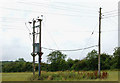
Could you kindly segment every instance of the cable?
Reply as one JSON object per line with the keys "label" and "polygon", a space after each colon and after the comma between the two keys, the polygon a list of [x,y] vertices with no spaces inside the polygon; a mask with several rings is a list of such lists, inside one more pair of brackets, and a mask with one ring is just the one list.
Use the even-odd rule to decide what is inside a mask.
{"label": "cable", "polygon": [[105,13],[110,13],[115,11],[119,11],[117,10],[111,10],[113,11],[102,12]]}
{"label": "cable", "polygon": [[[81,16],[78,14],[71,14],[59,13],[55,13],[51,12],[53,13],[46,12],[42,12],[30,10],[25,10],[12,8],[4,7],[0,7],[1,8],[12,10],[19,11],[19,12],[23,11],[27,12],[38,13],[51,14],[61,15],[72,16]],[[92,16],[87,16],[90,17],[94,17]],[[83,17],[82,15],[81,17]],[[89,14],[89,13],[88,12],[88,14]]]}
{"label": "cable", "polygon": [[[118,22],[117,24],[116,21],[112,20],[114,19],[109,18],[108,19],[104,19],[104,21],[107,21],[102,23],[107,23],[106,26],[110,27],[108,28],[110,28],[111,25],[111,28],[113,25],[114,27],[114,29],[112,30],[105,30],[100,32],[104,33],[107,32],[111,32],[120,31],[118,30],[113,30],[116,28],[117,29]],[[110,25],[109,26],[108,25]]]}
{"label": "cable", "polygon": [[107,14],[103,14],[103,18],[107,18],[112,17],[119,16],[120,12],[116,11],[118,12],[114,12],[108,13],[107,11]]}
{"label": "cable", "polygon": [[[97,28],[98,22],[97,22],[92,32],[91,33],[91,34],[85,46],[87,46],[89,41],[90,41],[91,38],[94,33],[96,28]],[[81,56],[82,52],[84,52],[85,50],[86,49],[82,50],[82,51],[80,54]]]}
{"label": "cable", "polygon": [[100,31],[103,32],[111,32],[120,31],[120,30],[111,30],[107,31]]}
{"label": "cable", "polygon": [[[50,49],[51,47],[46,40],[44,40],[49,47]],[[54,51],[53,49],[52,51]]]}
{"label": "cable", "polygon": [[99,46],[97,45],[93,45],[95,46],[92,46],[84,48],[79,49],[75,49],[63,50],[54,49],[50,48],[43,47],[41,48],[49,50],[62,51],[77,51],[87,49]]}
{"label": "cable", "polygon": [[32,43],[32,40],[30,36],[32,34],[29,34],[29,38]]}
{"label": "cable", "polygon": [[107,16],[102,18],[102,19],[107,18],[113,17],[120,16],[120,15],[115,15],[111,16]]}
{"label": "cable", "polygon": [[[59,48],[56,42],[53,38],[51,34],[47,28],[47,31],[49,35],[54,43],[57,49],[59,49]],[[45,27],[44,21],[43,24]]]}
{"label": "cable", "polygon": [[2,23],[6,23],[4,22],[10,23],[14,23],[15,21],[18,25],[18,22],[20,24],[26,22],[24,21],[20,21],[16,20],[18,21],[6,20],[8,21],[4,20],[2,21],[0,21]]}
{"label": "cable", "polygon": [[30,38],[31,33],[30,29],[27,27],[26,22],[25,25],[29,33],[29,38],[31,41],[32,42],[31,36]]}
{"label": "cable", "polygon": [[116,15],[120,14],[120,13],[110,13],[108,14],[103,14],[103,16],[109,16]]}
{"label": "cable", "polygon": [[21,30],[25,31],[25,29],[21,29],[15,28],[0,28],[1,29],[10,29]]}
{"label": "cable", "polygon": [[83,5],[77,3],[77,4],[65,2],[54,2],[52,3],[59,4],[63,4],[61,5],[65,4],[64,5],[76,6],[80,6],[89,8],[92,7],[90,8],[94,8],[96,7],[87,6],[89,5],[85,5],[81,4]]}
{"label": "cable", "polygon": [[108,15],[120,14],[120,11],[118,10],[115,11],[117,12],[111,12],[101,13],[105,16],[107,15],[110,16]]}
{"label": "cable", "polygon": [[6,18],[13,20],[14,19],[16,19],[19,20],[17,19],[22,20],[25,18],[15,17],[0,17],[1,18],[7,19]]}
{"label": "cable", "polygon": [[[36,2],[32,2],[32,3],[29,2],[29,3],[28,2],[19,2],[19,3],[28,4],[28,5],[34,5],[34,6],[46,6],[46,7],[51,7],[56,9],[62,9],[62,10],[71,10],[71,11],[80,12],[80,11],[78,11],[79,9],[77,9],[70,6],[74,6],[74,5],[70,5],[69,7],[68,6],[66,6],[66,4],[64,6],[56,5],[56,4],[55,5],[50,5],[45,3],[36,3]],[[90,7],[80,6],[80,5],[77,8],[79,7],[82,7],[82,8],[88,8],[89,9]],[[72,10],[72,9],[74,9]],[[92,10],[92,9],[90,11]],[[62,4],[63,5],[63,4]],[[76,5],[75,5],[76,6]],[[94,11],[95,11],[95,10]]]}
{"label": "cable", "polygon": [[25,22],[25,25],[27,29],[29,32],[30,33],[32,32],[30,30],[27,26]]}
{"label": "cable", "polygon": [[1,24],[2,27],[6,26],[11,27],[22,27],[24,26],[19,26],[13,25]]}
{"label": "cable", "polygon": [[115,23],[113,24],[118,25],[118,20],[112,19],[114,18],[109,18],[109,22],[111,19],[112,23]]}

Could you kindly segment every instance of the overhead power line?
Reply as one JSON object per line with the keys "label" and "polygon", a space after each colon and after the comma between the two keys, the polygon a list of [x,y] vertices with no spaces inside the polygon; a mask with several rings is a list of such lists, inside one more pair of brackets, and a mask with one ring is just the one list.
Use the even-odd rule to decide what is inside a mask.
{"label": "overhead power line", "polygon": [[[92,31],[90,36],[87,41],[85,46],[87,46],[92,36],[93,34],[94,36],[94,33],[97,27],[98,23],[98,21],[93,29],[93,31]],[[81,53],[82,54],[85,50],[84,48]]]}
{"label": "overhead power line", "polygon": [[120,16],[120,15],[113,15],[109,16],[106,16],[101,19],[113,17]]}
{"label": "overhead power line", "polygon": [[[16,30],[20,30],[25,31],[25,29],[21,29],[15,28],[0,28],[1,29],[6,30],[4,29],[10,30],[14,30],[12,29]],[[11,27],[11,26],[10,25],[10,27]]]}
{"label": "overhead power line", "polygon": [[32,32],[30,30],[27,26],[25,22],[25,25],[27,29],[29,32],[30,33]]}
{"label": "overhead power line", "polygon": [[94,45],[94,46],[87,47],[78,49],[74,49],[64,50],[53,49],[51,48],[41,47],[44,49],[50,50],[54,51],[52,50],[59,51],[78,51],[88,49],[95,47],[99,46],[98,45]]}
{"label": "overhead power line", "polygon": [[111,10],[113,11],[102,12],[105,13],[109,13],[119,11],[117,10]]}
{"label": "overhead power line", "polygon": [[110,15],[119,14],[120,12],[113,12],[111,13],[104,14],[103,12],[103,15]]}
{"label": "overhead power line", "polygon": [[[70,16],[76,16],[83,17],[83,15],[79,15],[79,12],[78,14],[72,13],[73,14],[61,13],[49,12],[44,12],[31,10],[27,10],[23,9],[25,10],[21,9],[14,8],[8,7],[0,7],[0,8],[4,9],[17,11],[21,12],[22,11],[29,12],[36,13],[49,14],[61,15]],[[90,15],[90,12],[89,14],[88,12],[89,16],[85,15],[88,17],[97,17],[95,16],[91,16],[94,14]]]}
{"label": "overhead power line", "polygon": [[[72,8],[74,12],[76,8],[77,11],[78,10],[81,8],[88,8],[86,9],[96,11],[95,7],[85,6],[78,4],[80,5],[73,4],[73,2],[70,6],[70,4],[68,5],[67,3],[65,4],[56,3],[52,2],[55,4],[49,3],[51,4],[47,3],[40,3],[36,2],[38,3],[34,2],[17,2],[19,3],[28,4],[28,5],[41,6],[50,7],[58,9],[66,9],[64,10],[68,9],[66,10],[72,10]],[[76,6],[77,6],[78,7],[76,7]],[[93,10],[93,8],[94,8],[94,9]],[[79,12],[80,12],[81,11],[79,11]]]}
{"label": "overhead power line", "polygon": [[25,25],[29,33],[29,38],[32,43],[32,40],[30,36],[31,32],[29,28],[28,29],[26,22]]}

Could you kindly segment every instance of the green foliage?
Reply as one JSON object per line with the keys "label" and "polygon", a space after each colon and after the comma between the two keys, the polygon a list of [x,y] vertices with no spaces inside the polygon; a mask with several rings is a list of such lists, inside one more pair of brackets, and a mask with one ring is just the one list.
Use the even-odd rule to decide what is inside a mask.
{"label": "green foliage", "polygon": [[110,69],[111,63],[110,61],[112,60],[111,56],[104,53],[102,54],[101,55],[101,60],[100,58],[101,64],[101,68],[102,70],[106,70]]}
{"label": "green foliage", "polygon": [[91,50],[93,51],[89,52],[86,58],[87,70],[97,70],[98,57],[97,51],[95,50]]}
{"label": "green foliage", "polygon": [[[83,72],[85,73],[84,71],[80,71],[76,72],[77,71],[73,72],[75,71],[63,71],[52,72],[48,72],[42,71],[41,74],[41,78],[43,79],[39,79],[40,80],[42,81],[40,82],[47,81],[55,81],[53,80],[58,81],[71,81],[69,80],[76,81],[118,81],[118,71],[107,71],[108,73],[108,77],[106,78],[105,75],[103,75],[105,78],[102,79],[101,77],[102,80],[94,78],[94,79],[87,78],[87,75],[84,79],[83,76],[84,75],[80,75],[84,73]],[[15,72],[11,73],[2,73],[2,81],[31,81],[29,80],[33,81],[33,73],[31,72]],[[73,76],[76,76],[72,78],[68,78],[73,75],[72,74],[69,75],[70,72],[73,73],[74,73]],[[38,81],[38,77],[38,75],[37,73],[34,79]],[[86,71],[86,74],[89,73],[93,73],[93,71]],[[101,71],[101,74],[103,74],[103,71]],[[57,76],[56,77],[56,78],[53,77]],[[53,75],[54,74],[56,75]]]}
{"label": "green foliage", "polygon": [[25,58],[19,58],[19,59],[15,61],[17,62],[27,62],[23,59]]}
{"label": "green foliage", "polygon": [[93,51],[89,52],[86,58],[87,60],[97,58],[98,55],[96,50],[91,50]]}
{"label": "green foliage", "polygon": [[67,61],[68,68],[66,69],[68,70],[72,70],[72,68],[74,64],[74,60],[73,60],[69,58]]}
{"label": "green foliage", "polygon": [[60,62],[61,60],[65,60],[66,56],[67,55],[63,54],[59,51],[54,51],[48,55],[47,54],[48,59],[47,57],[48,61],[49,62],[53,63],[56,62]]}
{"label": "green foliage", "polygon": [[47,54],[48,60],[48,62],[52,63],[51,64],[48,68],[48,70],[53,71],[62,71],[66,70],[68,66],[65,60],[66,56],[67,55],[63,54],[59,51],[55,51],[53,52],[48,55]]}
{"label": "green foliage", "polygon": [[2,66],[2,71],[5,72],[19,72],[32,71],[32,64],[29,62],[11,62],[13,63],[9,63],[7,64]]}
{"label": "green foliage", "polygon": [[120,69],[120,47],[116,47],[114,50],[113,56],[111,62],[113,65],[112,64],[111,69]]}
{"label": "green foliage", "polygon": [[[66,55],[59,51],[56,51],[52,52],[47,56],[49,64],[43,63],[41,63],[41,70],[46,71],[53,71],[51,72],[58,71],[64,71],[68,70],[72,71],[73,70],[77,71],[84,70],[97,70],[98,66],[98,54],[96,50],[93,50],[87,54],[87,57],[81,60],[75,59],[77,60],[73,60],[69,58],[67,61],[65,61]],[[2,66],[2,72],[24,72],[31,71],[33,70],[33,66],[31,62],[26,62],[23,58],[19,58],[19,59],[13,62],[14,61],[6,61],[2,62],[2,65],[0,67]],[[107,70],[111,69],[112,70],[116,69],[120,69],[120,46],[119,48],[115,48],[114,51],[113,55],[109,55],[105,53],[102,53],[101,56],[101,60],[100,58],[101,64],[101,70]],[[38,63],[36,63],[35,66],[35,70],[38,71]]]}
{"label": "green foliage", "polygon": [[[62,81],[65,80],[74,80],[89,79],[97,79],[98,77],[97,71],[91,71],[93,72],[87,71],[77,71],[79,72],[73,71],[65,71],[51,72],[43,72],[45,71],[42,72],[40,77],[39,78],[37,73],[34,78],[35,79],[33,79],[32,75],[30,79],[33,80],[50,80],[48,81],[53,80],[59,81],[58,80],[60,81],[61,79]],[[99,78],[103,79],[106,79],[108,77],[108,73],[103,71],[102,73],[101,71],[101,77]]]}

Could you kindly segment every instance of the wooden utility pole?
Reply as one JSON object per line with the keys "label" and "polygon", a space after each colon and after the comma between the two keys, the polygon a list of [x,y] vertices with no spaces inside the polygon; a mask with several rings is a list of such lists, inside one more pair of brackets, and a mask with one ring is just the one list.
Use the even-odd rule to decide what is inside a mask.
{"label": "wooden utility pole", "polygon": [[42,19],[38,19],[39,23],[39,51],[40,49],[39,54],[39,78],[41,74],[41,61],[42,57],[41,59],[43,52],[42,54],[41,45],[41,25]]}
{"label": "wooden utility pole", "polygon": [[33,54],[32,52],[33,60],[33,78],[35,75],[35,22],[36,22],[33,18]]}
{"label": "wooden utility pole", "polygon": [[101,14],[102,16],[101,11],[102,8],[100,8],[99,15],[99,36],[98,49],[99,53],[98,54],[98,75],[100,79],[100,61],[101,49]]}

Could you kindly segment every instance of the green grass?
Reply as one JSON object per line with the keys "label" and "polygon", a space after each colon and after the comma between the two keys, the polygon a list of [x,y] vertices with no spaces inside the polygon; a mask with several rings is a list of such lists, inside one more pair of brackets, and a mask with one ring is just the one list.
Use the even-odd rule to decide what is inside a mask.
{"label": "green grass", "polygon": [[[73,72],[71,74],[70,71],[60,72],[62,71],[54,72],[48,72],[42,71],[42,75],[40,76],[43,77],[39,79],[47,81],[45,80],[51,80],[64,81],[62,80],[67,81],[118,81],[118,71],[106,71],[110,74],[108,74],[108,78],[106,79],[94,79],[80,78],[78,74],[78,72],[71,71]],[[2,81],[30,81],[32,77],[32,72],[19,72],[15,73],[2,73]],[[38,80],[37,75],[38,77],[38,72],[36,72],[36,76],[35,80]],[[74,78],[70,76],[76,76]],[[85,71],[88,72],[93,72],[91,71]]]}
{"label": "green grass", "polygon": [[2,81],[29,81],[30,76],[32,75],[32,72],[18,72],[16,73],[2,73]]}

